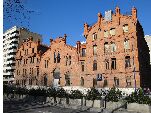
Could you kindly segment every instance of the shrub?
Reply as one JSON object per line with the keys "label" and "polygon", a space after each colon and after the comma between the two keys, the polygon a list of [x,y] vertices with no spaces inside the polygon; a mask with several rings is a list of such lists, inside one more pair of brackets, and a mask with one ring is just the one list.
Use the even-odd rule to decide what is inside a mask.
{"label": "shrub", "polygon": [[58,90],[57,90],[56,94],[58,94],[56,96],[60,98],[65,98],[67,95],[66,91],[62,88]]}
{"label": "shrub", "polygon": [[139,89],[135,92],[134,92],[130,95],[125,98],[125,100],[129,103],[136,103],[143,104],[147,104],[151,105],[151,98],[150,100],[149,96],[145,96],[142,89]]}
{"label": "shrub", "polygon": [[32,88],[34,89],[30,89],[28,92],[29,95],[36,96],[46,96],[46,90],[44,89],[39,89],[41,88],[36,89]]}
{"label": "shrub", "polygon": [[71,91],[71,94],[69,96],[69,98],[74,99],[82,99],[83,97],[83,95],[81,91],[77,90],[75,90]]}
{"label": "shrub", "polygon": [[90,89],[92,90],[88,90],[86,97],[86,99],[91,100],[98,100],[99,99],[100,100],[102,95],[103,94],[99,93],[97,89],[93,88]]}
{"label": "shrub", "polygon": [[116,90],[114,86],[112,89],[111,87],[111,89],[106,96],[106,101],[110,101],[115,102],[119,101],[120,98],[122,98],[122,92],[118,89]]}
{"label": "shrub", "polygon": [[25,88],[20,87],[16,87],[15,92],[16,94],[23,95],[28,94],[28,90]]}

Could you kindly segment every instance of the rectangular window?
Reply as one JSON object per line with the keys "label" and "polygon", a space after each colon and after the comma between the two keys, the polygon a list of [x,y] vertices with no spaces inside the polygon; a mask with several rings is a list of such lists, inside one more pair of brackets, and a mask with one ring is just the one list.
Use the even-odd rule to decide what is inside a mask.
{"label": "rectangular window", "polygon": [[116,50],[116,45],[113,41],[111,44],[111,52],[115,52]]}
{"label": "rectangular window", "polygon": [[109,46],[107,41],[104,45],[104,53],[110,52],[109,51]]}
{"label": "rectangular window", "polygon": [[37,68],[37,76],[39,76],[39,68]]}
{"label": "rectangular window", "polygon": [[32,75],[33,73],[33,67],[32,69]]}
{"label": "rectangular window", "polygon": [[30,69],[30,75],[31,73],[31,67]]}
{"label": "rectangular window", "polygon": [[111,64],[111,69],[116,69],[116,58],[111,58],[112,63]]}
{"label": "rectangular window", "polygon": [[115,86],[119,86],[119,78],[115,77],[114,78],[114,82]]}
{"label": "rectangular window", "polygon": [[34,57],[32,57],[33,61],[32,59],[32,63],[34,63]]}
{"label": "rectangular window", "polygon": [[56,55],[54,51],[54,63],[56,63]]}
{"label": "rectangular window", "polygon": [[131,67],[130,60],[130,56],[126,56],[125,59],[125,68],[130,67]]}
{"label": "rectangular window", "polygon": [[104,36],[106,39],[109,35],[109,32],[108,31],[104,31]]}
{"label": "rectangular window", "polygon": [[68,64],[68,57],[66,55],[66,67]]}
{"label": "rectangular window", "polygon": [[26,54],[26,49],[24,54],[25,56]]}
{"label": "rectangular window", "polygon": [[93,65],[93,71],[96,71],[97,69],[97,62],[98,61],[94,60]]}
{"label": "rectangular window", "polygon": [[97,45],[94,45],[93,48],[93,55],[97,55]]}
{"label": "rectangular window", "polygon": [[131,86],[131,77],[127,77],[126,80],[127,87]]}
{"label": "rectangular window", "polygon": [[82,48],[82,57],[85,57],[86,55],[86,49],[84,48]]}
{"label": "rectangular window", "polygon": [[34,53],[34,48],[32,48],[32,53]]}
{"label": "rectangular window", "polygon": [[71,65],[71,56],[69,56],[69,65]]}
{"label": "rectangular window", "polygon": [[107,60],[105,60],[106,69],[108,70],[109,68],[109,61]]}
{"label": "rectangular window", "polygon": [[39,59],[37,57],[37,63],[39,63]]}
{"label": "rectangular window", "polygon": [[94,41],[95,40],[97,39],[97,34],[93,34],[92,36]]}
{"label": "rectangular window", "polygon": [[32,63],[32,57],[30,57],[30,63]]}
{"label": "rectangular window", "polygon": [[45,61],[45,69],[46,67],[46,59]]}
{"label": "rectangular window", "polygon": [[83,73],[84,70],[84,62],[81,62],[81,67]]}
{"label": "rectangular window", "polygon": [[48,65],[49,61],[47,59],[47,67],[48,69]]}
{"label": "rectangular window", "polygon": [[124,49],[130,49],[129,40],[125,39],[124,42]]}
{"label": "rectangular window", "polygon": [[25,76],[27,74],[27,70],[25,68]]}
{"label": "rectangular window", "polygon": [[27,58],[26,61],[26,65],[28,61],[28,60]]}
{"label": "rectangular window", "polygon": [[28,54],[28,48],[27,50],[27,56]]}

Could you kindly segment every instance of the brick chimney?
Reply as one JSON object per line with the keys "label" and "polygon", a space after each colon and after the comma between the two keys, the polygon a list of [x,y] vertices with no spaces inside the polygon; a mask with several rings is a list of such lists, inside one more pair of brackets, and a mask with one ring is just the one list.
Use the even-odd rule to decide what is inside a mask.
{"label": "brick chimney", "polygon": [[68,35],[64,34],[64,38],[63,39],[66,45],[66,40],[67,36]]}
{"label": "brick chimney", "polygon": [[98,25],[100,26],[101,25],[102,17],[101,13],[98,13]]}
{"label": "brick chimney", "polygon": [[87,36],[88,32],[88,24],[86,22],[84,25],[84,36]]}
{"label": "brick chimney", "polygon": [[79,41],[77,41],[76,45],[77,43],[77,52],[80,53],[81,42]]}
{"label": "brick chimney", "polygon": [[116,18],[118,25],[120,25],[120,8],[117,6],[115,10],[116,16],[117,20]]}
{"label": "brick chimney", "polygon": [[135,20],[137,19],[137,10],[134,6],[132,9],[132,19]]}

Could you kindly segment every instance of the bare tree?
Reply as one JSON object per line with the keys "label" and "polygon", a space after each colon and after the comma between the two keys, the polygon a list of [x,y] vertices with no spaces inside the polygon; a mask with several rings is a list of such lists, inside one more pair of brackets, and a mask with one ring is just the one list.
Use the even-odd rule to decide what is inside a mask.
{"label": "bare tree", "polygon": [[8,24],[13,24],[17,25],[16,24],[21,26],[25,26],[29,28],[30,24],[30,19],[31,15],[35,12],[34,10],[30,10],[25,6],[27,6],[27,2],[29,2],[29,0],[3,0],[3,17],[5,22],[7,21]]}

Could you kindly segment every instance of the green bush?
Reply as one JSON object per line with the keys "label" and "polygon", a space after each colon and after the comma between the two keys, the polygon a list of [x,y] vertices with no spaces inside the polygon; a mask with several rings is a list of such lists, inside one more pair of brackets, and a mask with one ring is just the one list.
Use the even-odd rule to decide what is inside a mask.
{"label": "green bush", "polygon": [[134,92],[130,95],[125,98],[125,100],[129,103],[136,103],[143,104],[147,104],[151,105],[151,98],[150,100],[149,96],[145,96],[142,89],[139,89],[135,92]]}
{"label": "green bush", "polygon": [[118,102],[120,98],[121,100],[122,97],[122,92],[118,89],[116,90],[114,86],[112,89],[111,87],[111,89],[106,96],[106,101]]}
{"label": "green bush", "polygon": [[28,90],[25,88],[20,87],[16,87],[15,92],[15,94],[24,95],[28,94]]}
{"label": "green bush", "polygon": [[74,99],[82,99],[83,97],[83,95],[81,91],[77,90],[75,90],[71,91],[71,94],[69,96],[69,98]]}
{"label": "green bush", "polygon": [[92,90],[88,90],[86,97],[86,99],[91,100],[99,100],[103,97],[101,97],[102,95],[103,94],[99,93],[97,89],[93,88],[90,89]]}
{"label": "green bush", "polygon": [[47,94],[45,89],[39,89],[41,88],[36,89],[32,88],[34,89],[30,89],[28,92],[29,95],[36,96],[46,96]]}
{"label": "green bush", "polygon": [[54,88],[51,88],[47,89],[47,96],[50,97],[56,97],[57,95],[57,90]]}
{"label": "green bush", "polygon": [[58,90],[57,89],[56,96],[60,98],[65,98],[67,95],[66,91],[62,88]]}

